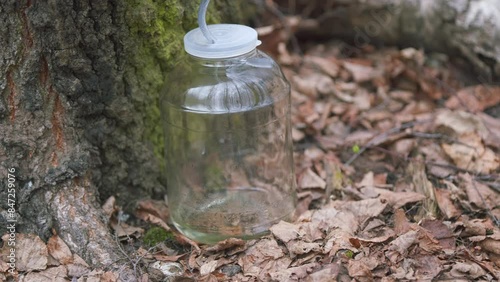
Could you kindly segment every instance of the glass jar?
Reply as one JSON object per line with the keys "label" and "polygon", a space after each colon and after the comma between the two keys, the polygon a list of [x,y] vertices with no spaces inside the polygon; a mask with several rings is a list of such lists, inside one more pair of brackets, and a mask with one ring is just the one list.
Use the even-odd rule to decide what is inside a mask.
{"label": "glass jar", "polygon": [[[175,68],[166,79],[166,85],[161,97],[161,108],[165,141],[167,193],[172,222],[178,230],[191,239],[203,243],[213,243],[231,237],[249,239],[265,234],[274,223],[292,218],[296,205],[295,183],[290,114],[290,88],[277,63],[268,56],[255,48],[258,43],[255,30],[241,25],[209,25],[217,40],[229,43],[219,48],[209,45],[214,49],[208,50],[201,45],[201,53],[188,46],[194,42],[187,42],[192,31],[185,36],[186,51],[191,54],[179,60]],[[252,34],[251,38],[234,39],[243,35],[238,29]]]}

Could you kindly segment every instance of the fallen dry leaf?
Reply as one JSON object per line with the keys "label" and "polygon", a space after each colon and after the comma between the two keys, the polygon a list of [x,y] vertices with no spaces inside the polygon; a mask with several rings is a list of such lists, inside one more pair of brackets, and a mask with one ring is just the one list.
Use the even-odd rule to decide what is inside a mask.
{"label": "fallen dry leaf", "polygon": [[353,233],[357,230],[358,226],[357,221],[355,217],[352,213],[348,212],[341,212],[336,209],[332,208],[326,208],[312,212],[308,211],[299,217],[299,221],[306,221],[314,222],[318,223],[317,227],[324,232],[327,232],[335,228],[339,228],[344,231],[351,233]]}
{"label": "fallen dry leaf", "polygon": [[68,277],[81,277],[85,275],[90,272],[88,265],[87,266],[77,263],[73,263],[66,265],[66,266],[68,273],[67,272]]}
{"label": "fallen dry leaf", "polygon": [[460,236],[464,237],[479,236],[485,236],[482,238],[486,238],[487,231],[487,227],[484,221],[484,220],[479,219],[475,219],[469,220],[467,216],[462,216],[460,219],[460,223],[463,227],[463,229],[460,235]]}
{"label": "fallen dry leaf", "polygon": [[396,263],[403,256],[407,255],[411,246],[417,243],[418,235],[418,231],[411,230],[398,237],[389,244],[388,250],[385,255],[387,256],[391,262]]}
{"label": "fallen dry leaf", "polygon": [[487,132],[487,136],[482,136],[484,143],[489,146],[498,150],[500,149],[500,120],[499,118],[495,118],[489,115],[482,113],[478,113],[478,115],[485,126]]}
{"label": "fallen dry leaf", "polygon": [[119,277],[120,276],[116,273],[111,271],[106,271],[108,272],[103,273],[101,277],[100,282],[117,282]]}
{"label": "fallen dry leaf", "polygon": [[439,241],[433,236],[433,234],[424,228],[421,227],[417,229],[418,231],[418,243],[419,247],[428,253],[438,254],[443,248]]}
{"label": "fallen dry leaf", "polygon": [[[491,260],[497,268],[500,268],[500,255],[492,254],[491,253],[490,258]],[[500,272],[497,276],[498,277],[500,276]]]}
{"label": "fallen dry leaf", "polygon": [[67,270],[65,266],[60,266],[56,267],[52,267],[40,272],[32,272],[25,275],[20,276],[19,281],[22,282],[35,282],[33,281],[40,282],[67,282],[68,280],[67,274]]}
{"label": "fallen dry leaf", "polygon": [[344,61],[342,64],[344,68],[348,70],[351,74],[353,77],[355,82],[359,83],[369,81],[381,75],[381,72],[370,66],[362,65],[354,62]]}
{"label": "fallen dry leaf", "polygon": [[117,237],[123,240],[125,240],[130,237],[133,237],[138,238],[144,234],[144,229],[132,226],[129,225],[121,222],[119,223],[115,221],[111,220],[110,224],[113,229],[114,230]]}
{"label": "fallen dry leaf", "polygon": [[218,261],[216,260],[203,264],[200,268],[200,275],[204,276],[205,275],[209,274],[216,270],[218,263]]}
{"label": "fallen dry leaf", "polygon": [[337,264],[331,263],[332,264],[327,264],[322,266],[322,269],[315,272],[309,275],[305,278],[304,277],[304,281],[309,282],[323,282],[338,281],[334,279],[336,279],[339,272],[340,268]]}
{"label": "fallen dry leaf", "polygon": [[314,146],[314,147],[307,148],[304,152],[304,156],[307,160],[314,161],[318,161],[322,159],[325,155],[325,154],[322,150],[317,147]]}
{"label": "fallen dry leaf", "polygon": [[31,234],[17,234],[16,239],[17,239],[16,246],[17,253],[16,251],[17,258],[16,267],[18,271],[25,271],[27,272],[35,270],[42,270],[46,269],[47,265],[48,256],[48,252],[47,248],[45,244],[38,236]]}
{"label": "fallen dry leaf", "polygon": [[356,184],[356,185],[358,188],[369,187],[374,187],[375,185],[375,180],[374,173],[371,171],[364,175],[362,181]]}
{"label": "fallen dry leaf", "polygon": [[306,55],[304,58],[304,63],[316,67],[322,72],[327,75],[328,75],[333,78],[338,77],[340,68],[339,70],[338,62],[333,58],[325,58],[317,56],[310,55]]}
{"label": "fallen dry leaf", "polygon": [[500,255],[500,239],[497,239],[487,238],[480,242],[480,246],[485,250],[488,252],[498,255]]}
{"label": "fallen dry leaf", "polygon": [[277,224],[273,225],[270,229],[270,230],[275,237],[281,241],[285,243],[287,243],[292,240],[296,239],[300,239],[303,235],[299,230],[299,226],[283,221],[281,221]]}
{"label": "fallen dry leaf", "polygon": [[240,258],[238,262],[242,267],[244,276],[256,277],[258,281],[264,281],[268,280],[268,273],[277,269],[287,269],[291,263],[292,260],[288,257],[282,257],[278,259],[267,259],[263,261],[256,261],[256,264],[254,264],[249,260],[244,258]]}
{"label": "fallen dry leaf", "polygon": [[395,209],[399,209],[399,208],[404,206],[409,203],[413,203],[422,201],[427,198],[425,196],[419,193],[411,192],[394,192],[384,189],[377,188],[371,187],[366,188],[362,188],[361,191],[363,194],[377,197],[381,200],[387,201],[387,203]]}
{"label": "fallen dry leaf", "polygon": [[410,223],[406,216],[406,215],[403,209],[397,209],[394,213],[394,231],[399,235],[406,233],[411,230],[414,229],[415,224]]}
{"label": "fallen dry leaf", "polygon": [[412,151],[416,144],[416,140],[414,139],[404,138],[406,139],[401,139],[396,141],[395,143],[391,145],[391,150],[395,151],[396,152],[402,156],[406,158],[410,153]]}
{"label": "fallen dry leaf", "polygon": [[410,103],[414,98],[415,94],[411,91],[399,90],[393,90],[388,93],[388,94],[391,98],[396,100],[400,100],[406,103]]}
{"label": "fallen dry leaf", "polygon": [[334,83],[332,79],[328,76],[321,74],[316,73],[312,73],[304,77],[298,75],[293,77],[291,81],[297,91],[306,95],[312,98],[316,97],[320,94],[328,94],[334,91]]}
{"label": "fallen dry leaf", "polygon": [[299,226],[299,230],[298,234],[300,235],[301,239],[306,241],[308,242],[312,242],[323,239],[326,235],[320,230],[319,225],[322,223],[318,222],[301,222]]}
{"label": "fallen dry leaf", "polygon": [[346,218],[346,220],[350,220],[349,212],[354,216],[355,220],[351,220],[348,224],[349,227],[343,230],[356,230],[360,223],[370,218],[379,216],[383,212],[387,206],[387,203],[378,199],[365,199],[367,200],[355,201],[335,201],[331,202],[328,206],[340,209]]}
{"label": "fallen dry leaf", "polygon": [[272,54],[278,54],[278,44],[285,41],[288,35],[284,28],[282,26],[274,25],[267,25],[256,28],[257,33],[262,40],[262,44],[259,48],[267,53]]}
{"label": "fallen dry leaf", "polygon": [[500,103],[500,87],[491,86],[485,85],[478,85],[464,88],[458,91],[457,94],[451,97],[446,101],[445,106],[450,109],[464,109],[473,112],[479,112],[484,110],[489,107],[493,106]]}
{"label": "fallen dry leaf", "polygon": [[450,273],[453,277],[460,278],[467,278],[472,277],[470,278],[476,279],[485,275],[486,273],[480,266],[474,263],[470,262],[457,262],[456,264],[452,266],[452,269]]}
{"label": "fallen dry leaf", "polygon": [[455,218],[461,215],[460,214],[460,213],[453,203],[450,197],[450,191],[443,189],[438,189],[436,187],[434,191],[436,196],[437,202],[437,204],[441,212],[445,215],[447,219]]}
{"label": "fallen dry leaf", "polygon": [[335,256],[339,250],[349,250],[353,252],[358,252],[358,247],[353,245],[352,239],[354,234],[348,232],[341,229],[334,229],[329,232],[325,238],[326,242],[323,247],[324,253],[330,256]]}
{"label": "fallen dry leaf", "polygon": [[68,270],[68,276],[73,276],[80,277],[84,275],[87,275],[90,271],[90,266],[79,256],[75,254],[73,256],[73,262],[65,266]]}
{"label": "fallen dry leaf", "polygon": [[47,249],[49,254],[60,263],[64,265],[68,264],[73,262],[73,256],[69,248],[66,244],[59,236],[55,235],[53,235],[49,240],[47,244]]}
{"label": "fallen dry leaf", "polygon": [[344,145],[345,144],[349,145],[352,144],[365,144],[367,143],[377,135],[375,132],[363,130],[359,130],[352,133],[348,135],[345,139]]}
{"label": "fallen dry leaf", "polygon": [[320,177],[310,169],[308,168],[307,170],[303,172],[299,178],[298,182],[299,188],[303,189],[312,188],[319,188],[324,189],[326,186],[326,182]]}
{"label": "fallen dry leaf", "polygon": [[56,266],[58,266],[62,264],[57,260],[54,258],[49,254],[48,256],[47,267]]}
{"label": "fallen dry leaf", "polygon": [[90,273],[86,274],[86,282],[101,282],[101,278],[104,272],[105,271],[103,271],[99,269],[94,269],[96,270],[92,270]]}
{"label": "fallen dry leaf", "polygon": [[276,259],[282,257],[284,254],[283,250],[279,247],[276,241],[277,240],[269,239],[264,239],[259,241],[255,244],[253,246],[249,247],[245,253],[245,254],[253,256],[256,258],[259,257],[264,260],[269,259]]}
{"label": "fallen dry leaf", "polygon": [[251,276],[256,277],[262,280],[266,280],[266,273],[270,270],[278,268],[279,269],[287,269],[291,262],[290,257],[286,257],[284,252],[278,245],[276,241],[272,239],[265,238],[260,240],[248,248],[238,260],[238,263],[242,268],[244,276]]}
{"label": "fallen dry leaf", "polygon": [[428,173],[435,176],[439,178],[445,178],[451,175],[456,172],[456,171],[451,168],[452,164],[448,161],[448,157],[446,155],[443,151],[440,145],[435,143],[429,143],[422,146],[418,149],[425,157],[427,169]]}
{"label": "fallen dry leaf", "polygon": [[161,219],[161,218],[154,215],[145,211],[143,211],[139,210],[135,213],[137,217],[147,222],[157,225],[161,227],[167,231],[169,231],[171,230],[169,226],[167,225],[165,221]]}
{"label": "fallen dry leaf", "polygon": [[425,55],[423,50],[418,50],[414,48],[410,47],[403,49],[399,52],[402,58],[413,61],[413,62],[417,63],[417,65],[421,66],[424,64],[425,60]]}
{"label": "fallen dry leaf", "polygon": [[488,130],[480,117],[476,115],[469,113],[461,111],[451,111],[446,109],[437,111],[437,115],[435,119],[435,125],[438,131],[442,131],[449,134],[452,133],[452,135],[459,136],[463,134],[472,133],[477,132],[481,137],[485,137],[489,134]]}
{"label": "fallen dry leaf", "polygon": [[467,194],[468,200],[477,208],[484,210],[491,210],[498,206],[500,202],[500,193],[496,192],[489,187],[481,183],[474,180],[470,174],[458,174],[460,181],[461,179],[460,187],[464,188]]}
{"label": "fallen dry leaf", "polygon": [[291,241],[286,244],[288,250],[291,258],[295,258],[297,255],[301,255],[306,254],[312,252],[319,252],[322,250],[321,243],[314,243],[306,242],[299,240],[293,241]]}
{"label": "fallen dry leaf", "polygon": [[0,260],[0,273],[6,273],[10,267],[9,266],[7,263],[2,260]]}
{"label": "fallen dry leaf", "polygon": [[440,246],[444,249],[448,249],[455,250],[455,239],[454,235],[451,231],[442,221],[438,220],[424,220],[421,224],[421,226],[431,233],[433,237],[439,241]]}
{"label": "fallen dry leaf", "polygon": [[443,262],[437,256],[433,255],[418,255],[415,260],[416,260],[416,272],[415,276],[417,279],[417,281],[430,281],[436,278],[443,270]]}
{"label": "fallen dry leaf", "polygon": [[299,281],[307,277],[307,275],[313,271],[314,269],[318,267],[318,263],[311,263],[303,265],[296,267],[292,267],[287,269],[281,270],[279,270],[275,272],[270,272],[270,276],[273,281],[285,282],[292,281]]}
{"label": "fallen dry leaf", "polygon": [[147,200],[142,200],[137,203],[137,207],[136,209],[140,214],[147,213],[154,215],[154,216],[159,218],[165,222],[167,222],[169,218],[169,210],[167,205],[164,201],[160,201],[156,200],[146,199]]}
{"label": "fallen dry leaf", "polygon": [[442,147],[445,152],[454,162],[458,167],[464,169],[480,173],[488,174],[500,167],[500,158],[490,149],[484,146],[480,137],[473,133],[468,133],[470,134],[460,136],[461,143],[442,144]]}
{"label": "fallen dry leaf", "polygon": [[292,139],[294,142],[298,142],[304,139],[306,135],[305,134],[303,131],[299,130],[294,127],[292,127]]}
{"label": "fallen dry leaf", "polygon": [[350,276],[359,279],[364,277],[365,278],[371,278],[373,277],[372,272],[372,270],[376,268],[379,264],[380,262],[379,258],[375,257],[361,257],[363,258],[349,260],[348,267],[348,271]]}
{"label": "fallen dry leaf", "polygon": [[381,230],[377,230],[372,233],[374,234],[370,234],[370,232],[366,232],[364,231],[356,237],[351,238],[360,242],[367,243],[382,243],[387,241],[390,239],[394,238],[396,234],[395,233],[392,229],[386,228],[382,228]]}
{"label": "fallen dry leaf", "polygon": [[186,255],[187,254],[173,255],[167,255],[155,254],[154,253],[153,258],[159,261],[166,262],[176,262],[182,257]]}

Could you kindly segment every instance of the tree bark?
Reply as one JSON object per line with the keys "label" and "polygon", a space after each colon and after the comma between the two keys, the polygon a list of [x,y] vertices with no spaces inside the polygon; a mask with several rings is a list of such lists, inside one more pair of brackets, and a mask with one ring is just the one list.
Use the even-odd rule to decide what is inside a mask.
{"label": "tree bark", "polygon": [[[0,234],[6,233],[7,203],[7,172],[9,168],[16,168],[16,210],[18,219],[17,233],[36,233],[46,241],[54,231],[77,253],[94,266],[113,265],[120,257],[100,207],[103,200],[113,194],[130,210],[137,199],[154,196],[163,197],[165,185],[160,172],[162,153],[161,130],[157,100],[164,76],[182,49],[182,37],[185,31],[196,27],[196,10],[199,4],[194,1],[168,0],[161,1],[123,0],[96,1],[88,0],[51,0],[47,1],[25,0],[1,0],[0,5],[0,154]],[[243,17],[238,1],[222,0],[211,5],[208,20],[214,22],[224,21],[233,22]]]}
{"label": "tree bark", "polygon": [[500,2],[496,0],[468,0],[446,1],[422,0],[379,0],[375,1],[353,0],[314,1],[294,0],[295,6],[291,6],[289,0],[277,0],[280,5],[298,13],[312,21],[304,21],[298,33],[298,37],[311,36],[326,38],[336,37],[349,38],[352,44],[347,50],[347,54],[355,51],[367,44],[378,45],[376,44],[409,46],[461,56],[471,63],[480,79],[487,81],[500,77]]}

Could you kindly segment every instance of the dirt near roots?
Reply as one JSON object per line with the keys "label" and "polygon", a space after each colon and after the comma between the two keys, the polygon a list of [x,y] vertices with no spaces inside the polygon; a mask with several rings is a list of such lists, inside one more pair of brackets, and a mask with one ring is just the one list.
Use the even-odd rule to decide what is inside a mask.
{"label": "dirt near roots", "polygon": [[[138,281],[427,281],[498,281],[500,277],[500,118],[499,113],[500,87],[486,84],[465,84],[465,80],[444,54],[426,54],[422,50],[389,48],[379,49],[366,46],[354,57],[342,57],[344,43],[332,41],[307,47],[302,55],[289,53],[282,42],[266,45],[266,51],[275,55],[292,87],[292,114],[298,198],[297,219],[292,223],[281,222],[272,227],[269,235],[257,240],[246,241],[229,239],[214,246],[197,245],[171,230],[168,225],[168,208],[163,201],[144,200],[140,203],[134,216],[141,220],[131,223],[111,197],[103,207],[110,220],[110,227],[121,246],[124,267],[132,268]],[[119,271],[92,269],[68,248],[56,234],[46,243],[33,234],[18,234],[18,259],[14,276],[20,281],[119,281]],[[0,261],[0,281],[9,278],[7,261]],[[151,229],[160,234],[160,241],[151,240]]]}

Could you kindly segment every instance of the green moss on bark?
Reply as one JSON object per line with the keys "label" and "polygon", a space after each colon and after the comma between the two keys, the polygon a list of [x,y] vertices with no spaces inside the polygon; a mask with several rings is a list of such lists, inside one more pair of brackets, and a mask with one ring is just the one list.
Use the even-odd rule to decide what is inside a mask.
{"label": "green moss on bark", "polygon": [[[188,31],[197,27],[197,11],[200,1],[165,0],[161,1],[149,0],[126,0],[127,7],[126,18],[129,27],[132,45],[129,49],[130,63],[126,77],[132,80],[127,82],[131,89],[131,94],[139,107],[144,113],[145,140],[153,143],[155,155],[162,161],[163,155],[163,141],[159,105],[159,94],[165,82],[164,78],[167,72],[171,71],[178,57],[185,55],[182,42],[184,34]],[[210,4],[207,19],[208,23],[231,22],[237,22],[242,19],[241,2],[233,0],[226,0],[222,1],[214,1]]]}
{"label": "green moss on bark", "polygon": [[147,231],[144,236],[143,240],[145,244],[151,247],[155,246],[169,239],[173,239],[174,235],[170,232],[165,231],[163,228],[157,227],[153,227]]}

